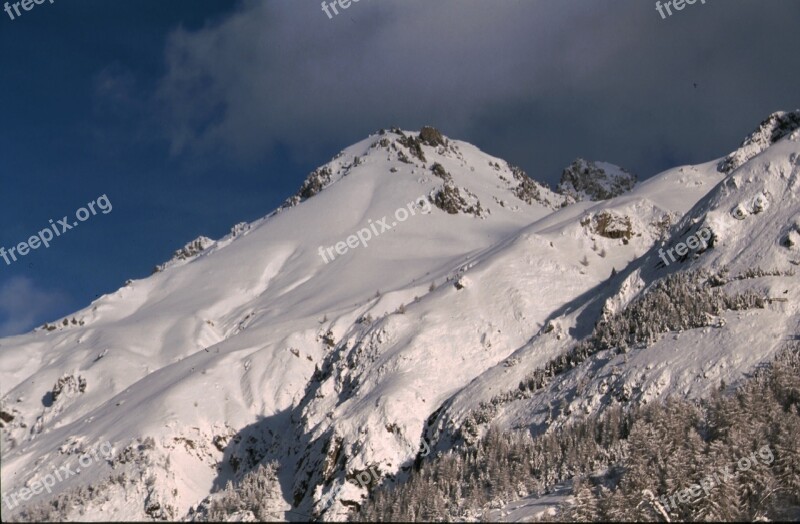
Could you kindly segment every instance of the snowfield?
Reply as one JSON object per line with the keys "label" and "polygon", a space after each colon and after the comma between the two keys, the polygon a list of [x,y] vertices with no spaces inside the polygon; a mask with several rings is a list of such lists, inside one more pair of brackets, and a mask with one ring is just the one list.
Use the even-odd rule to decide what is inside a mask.
{"label": "snowfield", "polygon": [[[16,492],[106,440],[115,447],[114,456],[11,508],[3,499],[2,520],[61,495],[77,501],[68,514],[74,520],[186,519],[207,497],[261,463],[277,462],[280,491],[270,503],[276,520],[341,519],[368,493],[353,477],[371,467],[389,478],[401,478],[417,458],[423,437],[439,452],[482,434],[491,425],[540,433],[622,402],[647,404],[672,395],[702,398],[724,381],[732,385],[800,334],[798,267],[800,261],[800,134],[791,113],[779,113],[726,159],[671,169],[642,182],[598,180],[596,187],[626,190],[604,201],[584,191],[571,196],[550,190],[502,160],[432,131],[382,131],[348,148],[312,174],[296,196],[263,219],[234,227],[229,235],[217,241],[202,237],[188,244],[149,278],[133,281],[75,313],[23,335],[0,340],[0,406],[3,496]],[[593,333],[599,321],[618,315],[666,276],[698,272],[719,275],[719,291],[731,295],[752,293],[766,300],[766,307],[724,311],[704,327],[661,333],[652,344],[631,346],[623,355],[600,351],[530,394],[512,396],[522,381]],[[431,201],[432,213],[417,215],[326,264],[318,253],[422,195]],[[682,242],[704,226],[714,231],[713,246],[664,267],[657,252]],[[597,163],[611,180],[629,175],[615,166]],[[524,501],[494,516],[523,517]],[[544,502],[529,503],[541,514]]]}

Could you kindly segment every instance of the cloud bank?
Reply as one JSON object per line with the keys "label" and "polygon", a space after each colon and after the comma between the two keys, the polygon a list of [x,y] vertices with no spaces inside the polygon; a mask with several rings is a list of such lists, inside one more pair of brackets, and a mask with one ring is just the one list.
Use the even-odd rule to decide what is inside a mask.
{"label": "cloud bank", "polygon": [[647,0],[483,1],[469,0],[362,0],[330,20],[317,2],[245,1],[229,16],[194,32],[179,28],[170,34],[165,51],[166,72],[159,82],[156,102],[174,154],[224,154],[241,161],[257,160],[283,144],[303,155],[319,147],[343,147],[372,131],[395,124],[408,127],[432,123],[451,136],[471,141],[491,152],[545,171],[531,174],[547,180],[577,155],[614,162],[638,171],[649,171],[678,160],[705,160],[725,154],[770,111],[800,107],[800,99],[793,90],[800,76],[796,54],[800,41],[794,20],[800,19],[800,4],[789,2],[717,1],[663,20]]}
{"label": "cloud bank", "polygon": [[46,291],[37,288],[31,279],[24,277],[13,277],[0,284],[0,337],[20,334],[34,327],[43,316],[60,307],[66,303],[66,298],[62,293]]}

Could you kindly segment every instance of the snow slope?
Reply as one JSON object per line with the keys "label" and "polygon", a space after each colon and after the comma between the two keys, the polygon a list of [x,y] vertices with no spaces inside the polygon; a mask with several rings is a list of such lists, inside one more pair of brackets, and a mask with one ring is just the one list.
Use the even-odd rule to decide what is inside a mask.
{"label": "snow slope", "polygon": [[[669,237],[655,245],[614,278],[568,309],[557,312],[548,322],[548,327],[512,355],[513,367],[490,369],[450,400],[436,421],[435,438],[441,439],[444,433],[454,439],[465,420],[478,414],[503,427],[531,427],[543,430],[599,411],[616,402],[651,402],[671,394],[697,398],[706,395],[724,381],[729,386],[781,348],[787,340],[795,340],[800,330],[798,311],[800,288],[795,272],[800,260],[797,245],[788,240],[800,229],[800,201],[797,196],[800,173],[800,132],[795,132],[739,167],[700,200],[671,228]],[[766,300],[765,308],[728,311],[705,327],[665,333],[653,344],[635,346],[620,354],[608,351],[597,353],[575,368],[557,376],[543,388],[529,395],[509,395],[534,369],[543,367],[548,361],[570,349],[608,314],[620,312],[669,274],[699,270],[719,276],[719,289],[730,295],[752,292]],[[665,265],[662,252],[696,234],[703,226],[711,229],[714,239],[713,247],[691,250],[683,259]],[[638,190],[647,193],[666,181],[658,176]],[[677,173],[696,170],[681,168]]]}
{"label": "snow slope", "polygon": [[[518,169],[463,142],[447,139],[427,128],[420,132],[385,130],[354,145],[317,170],[284,206],[253,224],[238,224],[225,239],[192,241],[149,278],[133,281],[72,315],[22,336],[0,339],[0,405],[3,496],[30,485],[92,446],[108,441],[115,447],[115,458],[99,462],[12,509],[3,504],[3,518],[86,485],[97,486],[71,516],[77,519],[147,520],[183,518],[207,496],[264,460],[277,460],[281,467],[281,498],[275,509],[287,520],[303,520],[323,512],[326,519],[339,519],[367,493],[352,477],[370,467],[388,476],[406,470],[417,456],[423,436],[441,450],[453,444],[457,427],[485,401],[514,387],[526,375],[586,335],[605,304],[624,305],[660,276],[689,267],[729,268],[734,275],[759,264],[762,269],[786,268],[799,258],[792,234],[797,229],[797,136],[787,136],[727,176],[716,169],[717,161],[669,170],[608,201],[565,204],[564,197],[531,180]],[[731,382],[773,352],[781,337],[797,331],[796,287],[791,276],[771,276],[728,283],[788,299],[761,310],[727,315],[725,328],[689,331],[616,361],[597,354],[590,364],[553,382],[540,394],[504,405],[492,421],[514,427],[548,424],[547,405],[562,397],[574,404],[574,412],[599,409],[607,401],[600,392],[612,380],[637,384],[645,401],[672,392],[698,396],[722,378]],[[712,226],[719,242],[698,259],[656,268],[661,241],[676,242],[702,223]],[[587,393],[565,397],[563,389],[589,380]],[[761,193],[770,205],[756,214],[752,204]],[[366,247],[352,235],[371,229]],[[319,501],[334,492],[332,505]],[[752,332],[753,321],[768,328]]]}

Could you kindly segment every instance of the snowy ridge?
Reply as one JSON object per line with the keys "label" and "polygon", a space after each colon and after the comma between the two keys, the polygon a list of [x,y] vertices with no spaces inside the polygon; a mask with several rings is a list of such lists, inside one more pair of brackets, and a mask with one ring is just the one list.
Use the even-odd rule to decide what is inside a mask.
{"label": "snowy ridge", "polygon": [[[217,242],[199,238],[155,275],[132,282],[50,328],[0,340],[0,411],[4,494],[29,484],[71,459],[61,450],[67,441],[82,446],[108,441],[118,450],[115,458],[59,483],[52,494],[35,497],[25,508],[61,495],[94,516],[111,519],[185,518],[210,495],[262,464],[276,460],[280,495],[265,503],[276,518],[306,520],[309,515],[341,520],[367,493],[353,478],[370,467],[389,478],[407,471],[418,455],[422,437],[439,451],[480,434],[491,422],[506,428],[533,427],[541,431],[617,402],[647,402],[671,393],[699,397],[724,379],[730,384],[772,354],[783,338],[797,332],[798,287],[790,273],[798,259],[798,143],[796,134],[778,140],[725,177],[717,171],[717,161],[668,170],[608,200],[571,203],[498,158],[425,127],[419,132],[384,130],[352,146],[313,173],[281,209],[252,224],[241,224]],[[597,321],[621,314],[666,276],[700,273],[717,276],[720,292],[787,299],[722,313],[706,326],[665,334],[652,345],[633,345],[625,355],[602,350],[530,393],[508,395],[535,372],[592,334]],[[431,214],[412,217],[363,247],[325,263],[317,252],[422,196],[433,204]],[[705,224],[714,231],[714,247],[664,266],[658,251],[682,241]],[[77,491],[90,483],[99,487],[91,493]]]}
{"label": "snowy ridge", "polygon": [[728,174],[784,137],[792,133],[800,127],[800,109],[792,112],[777,112],[772,114],[760,124],[758,128],[745,139],[740,147],[721,161],[718,166],[719,171]]}
{"label": "snowy ridge", "polygon": [[216,244],[212,239],[204,236],[200,236],[186,244],[184,247],[176,251],[171,259],[163,264],[159,265],[155,268],[155,272],[159,272],[193,258]]}
{"label": "snowy ridge", "polygon": [[[596,413],[619,402],[649,402],[673,393],[697,398],[706,395],[723,381],[734,384],[743,374],[771,356],[798,333],[800,287],[795,276],[798,263],[796,244],[789,239],[795,234],[800,208],[797,183],[800,172],[798,135],[783,139],[738,169],[701,200],[670,229],[670,234],[618,275],[597,290],[589,300],[577,302],[570,312],[550,318],[546,328],[512,356],[508,369],[493,368],[454,397],[436,420],[436,432],[429,433],[431,439],[451,435],[445,442],[464,438],[462,426],[479,424],[484,429],[490,422],[506,427],[533,427],[542,430]],[[530,376],[530,370],[544,366],[590,334],[592,326],[622,312],[670,275],[686,275],[707,274],[707,284],[732,297],[749,293],[763,300],[763,306],[723,312],[719,317],[705,319],[704,327],[663,333],[652,343],[635,345],[623,353],[600,352],[531,394],[507,394]],[[663,263],[660,251],[684,241],[703,227],[710,227],[714,239],[712,247],[693,250],[669,265]],[[481,399],[481,407],[475,409],[476,399]]]}

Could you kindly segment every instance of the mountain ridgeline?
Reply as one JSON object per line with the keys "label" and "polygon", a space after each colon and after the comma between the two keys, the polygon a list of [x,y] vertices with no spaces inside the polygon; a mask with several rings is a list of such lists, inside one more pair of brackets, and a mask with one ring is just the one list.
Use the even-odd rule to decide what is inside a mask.
{"label": "mountain ridgeline", "polygon": [[[675,167],[644,180],[612,164],[579,159],[567,168],[555,191],[509,163],[427,126],[419,131],[384,129],[349,147],[310,174],[295,194],[261,220],[235,225],[226,237],[191,239],[149,277],[132,281],[80,310],[26,334],[0,340],[3,521],[86,520],[378,520],[533,519],[749,520],[798,518],[798,375],[800,228],[800,111],[768,116],[736,151],[703,164]],[[773,456],[689,503],[674,498],[716,471],[766,448]],[[31,488],[102,441],[111,443],[116,453],[32,496]],[[319,248],[353,245],[356,232],[386,226],[369,243],[322,260]],[[408,204],[431,204],[410,219]],[[708,232],[708,242],[693,241],[700,230]]]}

